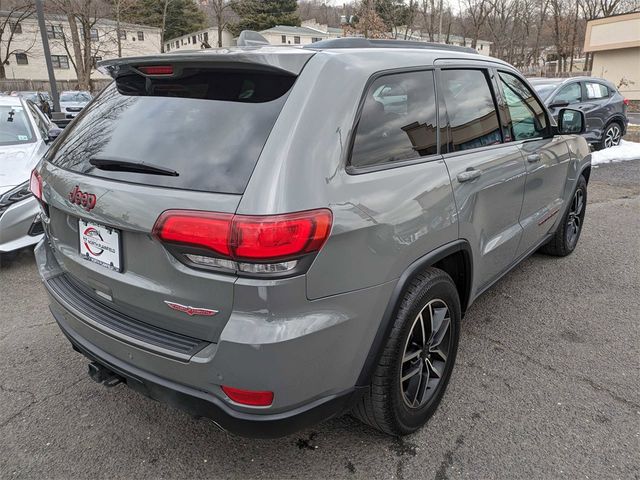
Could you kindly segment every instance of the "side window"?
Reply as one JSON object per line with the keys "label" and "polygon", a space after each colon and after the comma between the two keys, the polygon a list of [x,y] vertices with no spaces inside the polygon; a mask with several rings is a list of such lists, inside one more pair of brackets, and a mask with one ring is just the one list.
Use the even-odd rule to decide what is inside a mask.
{"label": "side window", "polygon": [[501,90],[506,102],[510,118],[510,123],[511,137],[515,140],[522,140],[532,138],[540,137],[545,134],[547,125],[544,108],[533,95],[525,83],[516,77],[508,73],[500,72],[499,74]]}
{"label": "side window", "polygon": [[372,166],[437,154],[437,130],[435,88],[433,72],[429,71],[385,75],[375,80],[368,89],[356,132],[351,158],[351,165],[357,167]]}
{"label": "side window", "polygon": [[609,96],[609,91],[606,86],[599,83],[595,83],[587,82],[586,85],[586,93],[587,99],[598,99],[605,98]]}
{"label": "side window", "polygon": [[27,102],[28,107],[30,111],[30,113],[33,118],[40,133],[42,138],[46,140],[48,136],[49,125],[45,122],[37,108],[31,102]]}
{"label": "side window", "polygon": [[581,91],[580,84],[576,82],[565,86],[561,88],[554,98],[552,102],[567,102],[570,104],[578,103],[581,102]]}
{"label": "side window", "polygon": [[494,101],[485,72],[481,70],[442,70],[441,75],[443,93],[450,125],[449,148],[450,152],[463,150],[501,143],[502,140]]}

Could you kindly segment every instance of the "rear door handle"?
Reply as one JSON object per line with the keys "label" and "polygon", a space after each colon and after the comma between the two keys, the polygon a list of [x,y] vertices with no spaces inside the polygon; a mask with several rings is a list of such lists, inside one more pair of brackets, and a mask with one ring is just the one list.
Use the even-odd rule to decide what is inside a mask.
{"label": "rear door handle", "polygon": [[474,180],[478,178],[482,175],[482,171],[474,169],[470,169],[472,170],[467,170],[458,174],[457,176],[457,180],[461,183]]}
{"label": "rear door handle", "polygon": [[541,155],[536,153],[537,154],[531,154],[527,156],[527,161],[530,163],[535,163],[540,161],[541,159]]}

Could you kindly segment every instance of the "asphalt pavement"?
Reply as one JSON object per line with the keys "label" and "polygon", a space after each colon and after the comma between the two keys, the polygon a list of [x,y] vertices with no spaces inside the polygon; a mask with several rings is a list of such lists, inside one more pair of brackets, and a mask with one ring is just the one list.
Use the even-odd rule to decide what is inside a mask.
{"label": "asphalt pavement", "polygon": [[91,381],[86,373],[86,359],[73,351],[48,312],[46,296],[37,275],[32,253],[26,251],[0,269],[0,478],[354,478],[443,479],[466,478],[552,478],[640,478],[640,160],[595,168],[590,183],[586,223],[576,252],[563,260],[536,254],[516,268],[474,304],[463,321],[458,360],[443,403],[428,425],[414,435],[401,439],[384,436],[345,415],[289,437],[273,440],[256,440],[233,437],[220,431],[211,424],[150,400],[122,386],[106,388]]}

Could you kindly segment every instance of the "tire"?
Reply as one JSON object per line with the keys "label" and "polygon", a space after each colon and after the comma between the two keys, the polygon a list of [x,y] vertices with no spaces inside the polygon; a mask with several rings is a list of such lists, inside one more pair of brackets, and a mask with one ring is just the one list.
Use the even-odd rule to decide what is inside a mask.
{"label": "tire", "polygon": [[568,255],[573,252],[578,242],[583,227],[587,201],[587,183],[585,177],[581,175],[566,212],[562,219],[562,223],[558,226],[551,240],[540,249],[541,252],[550,255],[563,257]]}
{"label": "tire", "polygon": [[[461,311],[459,296],[455,284],[448,274],[436,268],[428,268],[411,282],[402,300],[389,337],[374,372],[369,387],[351,413],[363,422],[385,433],[396,436],[409,434],[422,427],[434,413],[444,394],[455,362],[459,338]],[[431,340],[431,348],[424,348],[422,338]],[[417,369],[421,370],[403,382],[402,377],[407,377]],[[430,331],[423,335],[422,325]],[[427,386],[421,395],[420,385]],[[437,335],[431,335],[434,324]]]}
{"label": "tire", "polygon": [[597,145],[597,150],[600,150],[608,148],[619,145],[621,141],[623,128],[617,121],[612,121],[606,128],[603,133],[602,139]]}

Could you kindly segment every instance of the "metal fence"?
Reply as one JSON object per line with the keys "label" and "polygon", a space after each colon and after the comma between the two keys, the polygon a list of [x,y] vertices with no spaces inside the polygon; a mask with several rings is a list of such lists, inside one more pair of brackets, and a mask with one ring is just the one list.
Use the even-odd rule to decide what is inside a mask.
{"label": "metal fence", "polygon": [[[25,91],[51,91],[50,82],[46,80],[9,79],[0,80],[0,92]],[[74,80],[57,80],[56,85],[59,92],[67,90],[78,90],[78,82]],[[112,81],[109,79],[99,80],[91,80],[91,92],[94,93],[98,92]]]}

